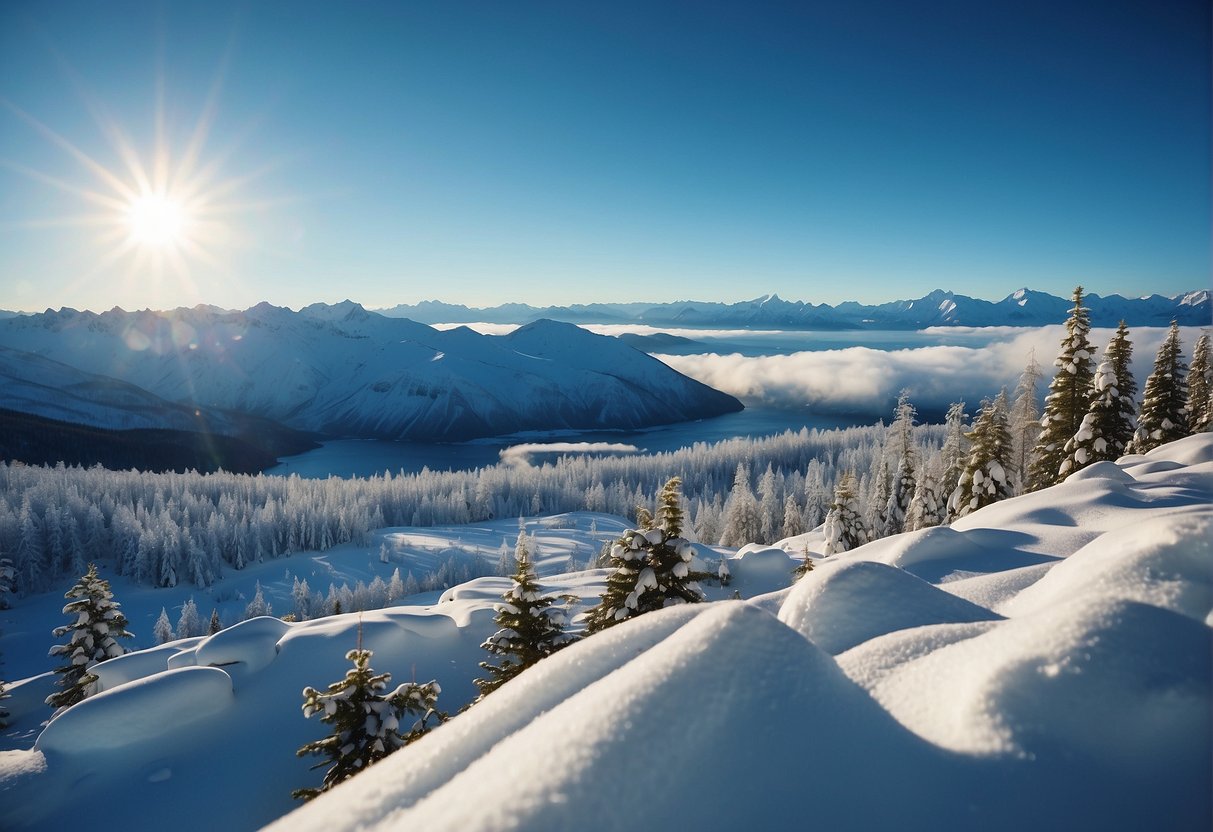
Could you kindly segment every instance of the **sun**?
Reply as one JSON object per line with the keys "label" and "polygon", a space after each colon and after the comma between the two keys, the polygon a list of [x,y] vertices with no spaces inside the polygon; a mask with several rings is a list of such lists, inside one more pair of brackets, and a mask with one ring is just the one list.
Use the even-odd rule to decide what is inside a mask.
{"label": "sun", "polygon": [[166,194],[146,193],[131,201],[126,216],[130,241],[138,246],[155,249],[177,248],[187,239],[188,215],[182,203]]}

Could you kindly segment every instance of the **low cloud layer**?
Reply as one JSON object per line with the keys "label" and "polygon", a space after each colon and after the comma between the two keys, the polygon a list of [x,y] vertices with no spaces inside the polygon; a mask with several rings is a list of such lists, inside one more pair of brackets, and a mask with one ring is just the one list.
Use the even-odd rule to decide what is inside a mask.
{"label": "low cloud layer", "polygon": [[599,442],[562,442],[560,443],[526,443],[506,447],[499,452],[501,462],[512,465],[525,466],[530,464],[530,457],[534,454],[548,453],[575,454],[621,454],[636,453],[640,450],[632,444]]}
{"label": "low cloud layer", "polygon": [[[920,410],[939,411],[953,401],[966,400],[971,412],[982,397],[993,397],[1004,384],[1012,391],[1033,349],[1045,375],[1040,390],[1042,397],[1055,372],[1053,363],[1066,330],[1061,325],[1041,328],[998,330],[993,341],[985,346],[935,346],[888,351],[862,347],[755,357],[736,354],[659,355],[655,356],[676,370],[748,402],[791,407],[808,406],[820,412],[857,412],[886,414],[900,389],[908,387],[912,400]],[[1164,328],[1139,328],[1130,332],[1134,347],[1133,371],[1140,391],[1151,368],[1156,350],[1168,331]],[[1098,328],[1090,333],[1098,361],[1114,330]],[[1200,330],[1186,327],[1182,331],[1185,354],[1189,355]]]}

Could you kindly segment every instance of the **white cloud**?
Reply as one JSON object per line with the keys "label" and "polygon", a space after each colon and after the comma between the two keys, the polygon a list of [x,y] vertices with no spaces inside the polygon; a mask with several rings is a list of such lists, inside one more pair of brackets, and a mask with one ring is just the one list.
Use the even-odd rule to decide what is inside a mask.
{"label": "white cloud", "polygon": [[639,448],[631,444],[599,442],[559,442],[555,443],[525,443],[507,447],[498,452],[503,463],[522,466],[528,465],[530,456],[537,453],[585,454],[596,453],[624,454],[639,452]]}
{"label": "white cloud", "polygon": [[[1033,348],[1044,372],[1041,395],[1054,374],[1053,362],[1065,330],[1061,325],[1040,328],[997,330],[993,341],[983,346],[934,346],[887,351],[863,347],[752,357],[736,354],[656,355],[664,363],[685,374],[748,402],[780,406],[808,406],[824,412],[883,412],[900,389],[909,388],[912,401],[921,409],[941,409],[952,401],[963,400],[974,406],[981,398],[995,395],[1004,384],[1012,390]],[[1133,329],[1129,338],[1134,342],[1133,371],[1140,391],[1151,368],[1156,350],[1168,331],[1158,327]],[[1098,329],[1090,333],[1098,361],[1114,329]],[[1200,329],[1182,329],[1185,351],[1189,352]]]}

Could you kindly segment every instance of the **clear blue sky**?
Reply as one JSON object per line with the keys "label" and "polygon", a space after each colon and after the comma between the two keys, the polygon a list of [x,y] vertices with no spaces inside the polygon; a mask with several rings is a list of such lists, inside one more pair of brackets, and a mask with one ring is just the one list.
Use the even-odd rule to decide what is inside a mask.
{"label": "clear blue sky", "polygon": [[[1023,285],[1064,295],[1078,282],[1097,293],[1173,293],[1210,286],[1210,10],[1206,0],[1147,3],[1121,0],[789,3],[231,3],[7,2],[0,4],[0,309],[155,307],[207,303],[240,308],[262,300],[292,306],[351,297],[373,307],[433,298],[473,305],[693,299],[737,300],[768,292],[813,302],[886,301],[945,288],[995,300]],[[214,106],[194,169],[212,173],[170,181],[166,198],[176,202],[189,181],[222,212],[184,219],[197,246],[175,258],[140,239],[118,252],[133,232],[122,209],[88,202],[81,189],[115,198],[120,190],[66,148],[63,140],[122,180],[131,180],[105,120],[118,126],[138,163],[153,169],[158,108],[170,171],[179,163],[212,94]]]}

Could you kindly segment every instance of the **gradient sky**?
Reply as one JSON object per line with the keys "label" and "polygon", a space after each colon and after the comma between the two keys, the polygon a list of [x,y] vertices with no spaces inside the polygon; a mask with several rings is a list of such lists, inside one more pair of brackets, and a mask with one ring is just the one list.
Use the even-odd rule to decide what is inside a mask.
{"label": "gradient sky", "polygon": [[[0,309],[172,307],[202,302],[240,309],[262,300],[293,307],[349,297],[375,307],[433,298],[473,305],[679,299],[738,300],[769,292],[813,302],[893,300],[943,288],[996,300],[1023,285],[1065,296],[1078,281],[1097,294],[1171,294],[1210,286],[1210,12],[1207,0],[1143,3],[1135,0],[735,3],[255,3],[23,2],[0,3]],[[125,143],[144,167],[153,168],[159,111],[170,171],[184,158],[192,135],[202,138],[195,168],[212,172],[201,188],[222,209],[200,233],[206,257],[188,255],[174,266],[141,247],[114,257],[126,234],[121,210],[99,210],[79,192],[117,193],[82,157],[129,181],[118,145]]]}

